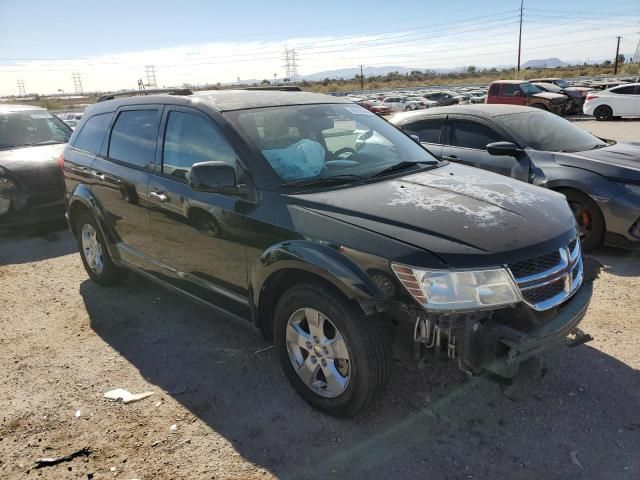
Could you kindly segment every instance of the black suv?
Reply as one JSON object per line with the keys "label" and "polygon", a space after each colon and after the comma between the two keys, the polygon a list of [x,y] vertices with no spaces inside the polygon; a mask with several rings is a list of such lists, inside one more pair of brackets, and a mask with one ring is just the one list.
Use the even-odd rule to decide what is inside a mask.
{"label": "black suv", "polygon": [[423,349],[446,350],[464,371],[474,375],[487,370],[506,377],[515,376],[520,363],[571,335],[584,338],[577,328],[591,297],[591,282],[584,282],[581,249],[572,212],[563,195],[498,175],[440,161],[405,134],[366,109],[340,98],[302,92],[254,91],[211,91],[194,94],[133,96],[100,102],[88,108],[63,155],[69,225],[78,239],[82,260],[90,277],[101,285],[115,285],[131,270],[252,324],[274,341],[284,372],[297,392],[313,406],[334,415],[352,416],[382,394],[390,375],[392,342],[417,344]]}

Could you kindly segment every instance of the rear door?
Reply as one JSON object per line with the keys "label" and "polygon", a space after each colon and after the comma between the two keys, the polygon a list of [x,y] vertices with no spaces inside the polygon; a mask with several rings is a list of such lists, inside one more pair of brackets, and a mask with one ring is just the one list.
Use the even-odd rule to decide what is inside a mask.
{"label": "rear door", "polygon": [[500,141],[513,141],[491,123],[473,117],[449,116],[445,142],[443,149],[443,159],[480,168],[528,182],[530,161],[525,157],[520,159],[510,156],[495,156],[488,153],[486,149],[487,144]]}
{"label": "rear door", "polygon": [[425,118],[419,118],[415,120],[405,123],[400,127],[408,134],[418,136],[422,145],[438,158],[442,158],[444,127],[446,115],[438,115],[436,116],[429,116]]}
{"label": "rear door", "polygon": [[193,191],[189,186],[187,179],[190,167],[196,163],[211,161],[224,161],[236,167],[237,178],[242,179],[242,170],[239,166],[236,153],[231,143],[213,119],[196,109],[176,106],[167,106],[163,116],[159,144],[157,168],[149,183],[149,206],[153,244],[152,256],[157,260],[156,275],[184,290],[242,316],[246,316],[248,306],[246,254],[245,240],[242,234],[244,216],[247,205],[245,201],[237,197],[215,193]]}
{"label": "rear door", "polygon": [[522,93],[518,84],[508,83],[500,84],[500,95],[499,93],[500,103],[505,104],[522,105],[526,105],[526,97]]}
{"label": "rear door", "polygon": [[92,190],[107,217],[107,223],[120,242],[120,252],[124,259],[144,269],[147,265],[141,258],[150,252],[150,246],[155,240],[151,237],[148,210],[148,194],[147,190],[150,174],[154,167],[157,135],[161,117],[162,107],[157,105],[124,106],[117,111],[108,135],[108,141],[103,142],[101,155],[97,156],[91,167],[91,172],[93,179]]}

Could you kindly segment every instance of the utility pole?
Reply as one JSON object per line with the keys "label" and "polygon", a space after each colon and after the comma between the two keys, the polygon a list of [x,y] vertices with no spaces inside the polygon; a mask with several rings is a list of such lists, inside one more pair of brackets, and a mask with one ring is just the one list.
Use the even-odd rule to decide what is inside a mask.
{"label": "utility pole", "polygon": [[23,97],[26,96],[26,92],[23,80],[19,80],[17,81],[18,93],[19,91],[18,95],[19,97]]}
{"label": "utility pole", "polygon": [[618,68],[619,52],[620,42],[621,38],[619,35],[617,38],[617,43],[615,60],[614,65],[614,75],[617,75]]}
{"label": "utility pole", "polygon": [[157,88],[156,74],[154,65],[148,65],[146,66],[145,67],[145,73],[147,80],[147,86],[151,88]]}
{"label": "utility pole", "polygon": [[521,0],[520,14],[519,31],[518,53],[517,70],[518,75],[520,73],[521,65],[521,53],[522,35],[523,13],[523,4],[524,0]]}
{"label": "utility pole", "polygon": [[73,72],[72,74],[74,85],[75,93],[78,94],[82,95],[83,93],[83,89],[82,84],[81,77],[80,73],[76,72]]}
{"label": "utility pole", "polygon": [[360,65],[360,76],[361,90],[364,90],[364,84],[363,69],[363,65]]}

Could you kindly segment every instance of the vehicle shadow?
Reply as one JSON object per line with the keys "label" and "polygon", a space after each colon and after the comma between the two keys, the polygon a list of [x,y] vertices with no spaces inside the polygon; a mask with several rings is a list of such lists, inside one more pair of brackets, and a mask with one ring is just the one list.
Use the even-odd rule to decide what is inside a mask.
{"label": "vehicle shadow", "polygon": [[77,244],[73,236],[64,222],[42,227],[9,232],[0,235],[0,265],[28,263],[67,255],[77,251]]}
{"label": "vehicle shadow", "polygon": [[627,250],[609,247],[602,247],[588,255],[600,263],[603,271],[619,276],[640,276],[640,251],[636,250]]}
{"label": "vehicle shadow", "polygon": [[79,287],[94,331],[151,382],[170,393],[178,385],[186,385],[186,392],[172,396],[206,425],[230,441],[242,457],[284,479],[313,478],[489,478],[493,479],[572,478],[636,478],[640,465],[637,449],[640,433],[640,415],[637,408],[640,379],[637,371],[603,352],[586,345],[549,354],[547,375],[538,375],[519,391],[517,399],[507,398],[499,385],[483,378],[468,379],[447,359],[430,359],[421,371],[395,365],[390,390],[374,409],[353,419],[335,419],[309,408],[285,381],[273,349],[257,352],[268,344],[249,330],[136,276],[120,287],[104,289],[87,280]]}

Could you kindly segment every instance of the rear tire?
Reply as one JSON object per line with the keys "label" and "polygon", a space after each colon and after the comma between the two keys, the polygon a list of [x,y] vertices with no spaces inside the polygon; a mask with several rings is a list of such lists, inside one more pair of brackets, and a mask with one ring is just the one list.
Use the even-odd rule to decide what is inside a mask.
{"label": "rear tire", "polygon": [[100,229],[96,222],[88,212],[81,212],[75,220],[75,230],[82,262],[87,273],[92,280],[102,286],[112,286],[121,283],[125,278],[128,271],[115,265],[110,255]]}
{"label": "rear tire", "polygon": [[611,107],[607,105],[600,105],[595,109],[593,114],[595,119],[598,121],[607,121],[613,119],[613,111]]}
{"label": "rear tire", "polygon": [[[292,386],[303,399],[313,407],[335,417],[350,417],[371,405],[385,390],[389,382],[391,366],[391,356],[389,340],[383,325],[377,317],[366,317],[359,308],[342,297],[340,293],[325,285],[313,283],[302,283],[283,293],[275,309],[274,328],[275,343],[282,368]],[[322,350],[325,345],[329,350]]]}
{"label": "rear tire", "polygon": [[574,190],[565,190],[561,192],[565,194],[579,226],[582,247],[584,251],[589,251],[593,250],[601,245],[604,237],[605,229],[605,223],[604,218],[597,204],[587,195],[581,192]]}

